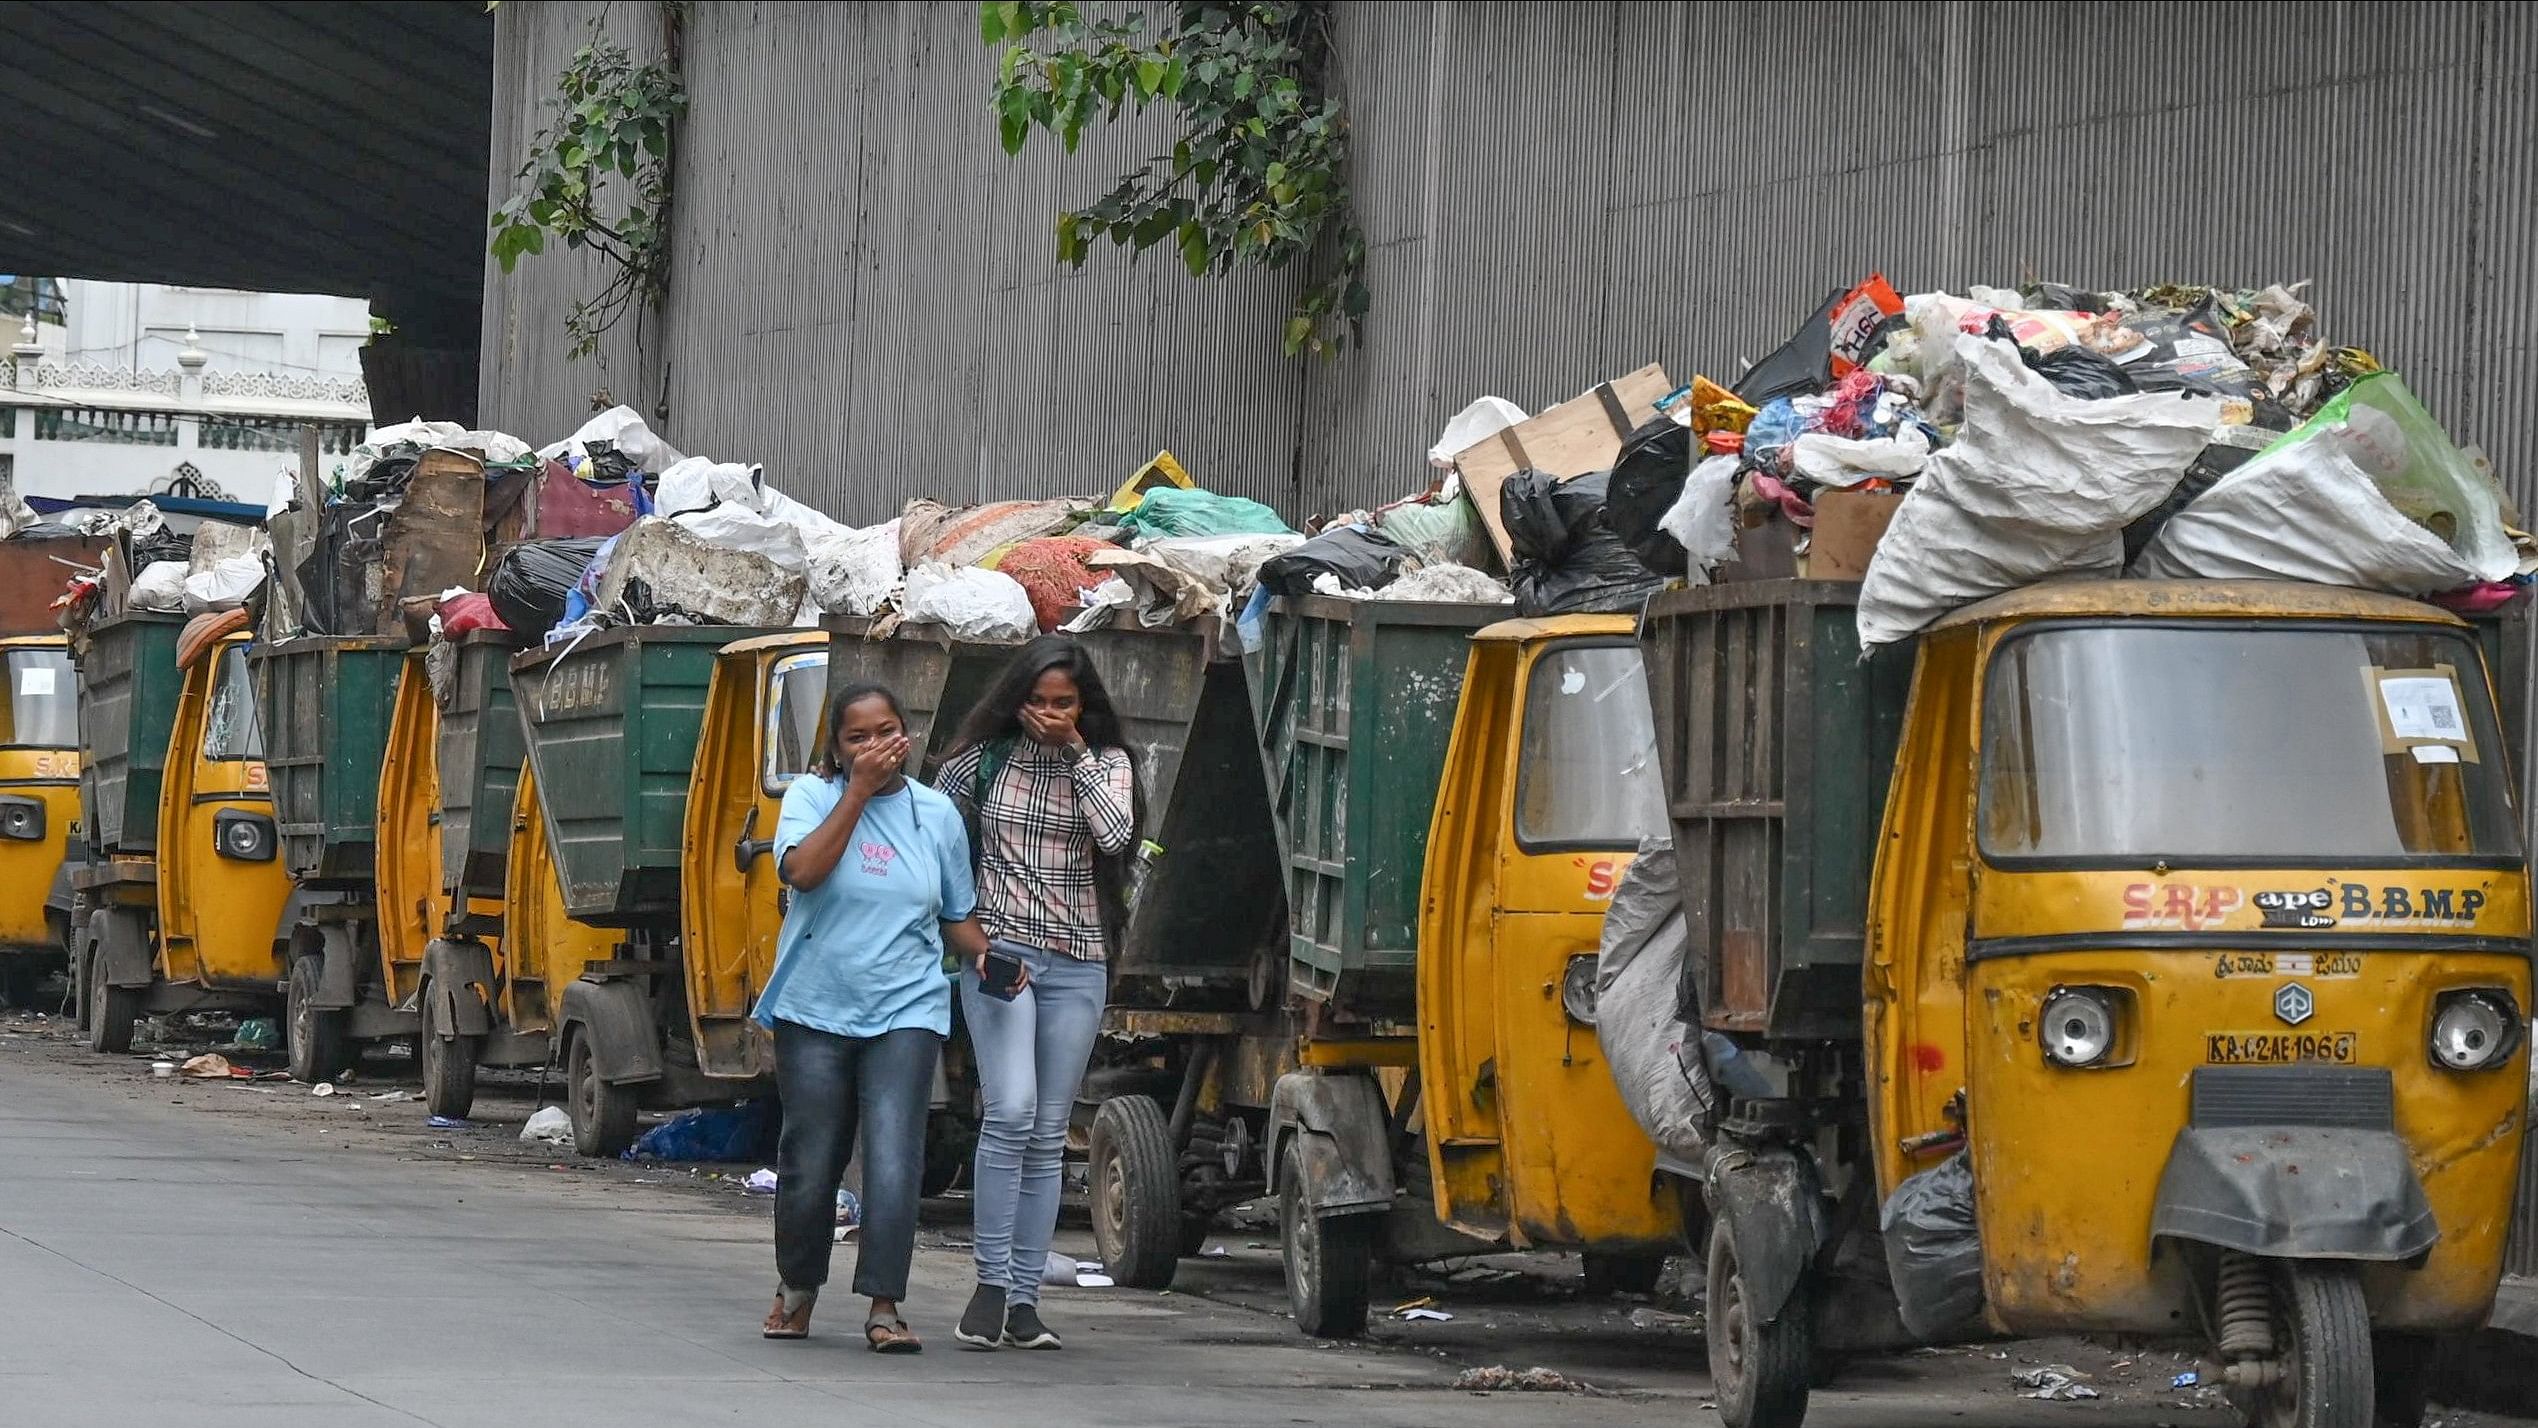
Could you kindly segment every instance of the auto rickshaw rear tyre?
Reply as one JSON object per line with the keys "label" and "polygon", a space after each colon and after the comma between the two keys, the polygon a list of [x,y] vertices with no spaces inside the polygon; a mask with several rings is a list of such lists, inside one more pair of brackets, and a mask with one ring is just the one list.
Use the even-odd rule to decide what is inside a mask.
{"label": "auto rickshaw rear tyre", "polygon": [[346,1034],[347,1013],[339,1009],[321,1009],[314,1004],[323,978],[323,960],[319,955],[304,955],[291,960],[285,987],[285,1036],[288,1074],[296,1081],[311,1085],[337,1078],[351,1063],[354,1054]]}
{"label": "auto rickshaw rear tyre", "polygon": [[108,980],[107,960],[101,947],[92,946],[86,953],[80,1007],[88,1048],[95,1052],[120,1055],[130,1051],[136,1025],[142,1013],[144,989],[112,986]]}
{"label": "auto rickshaw rear tyre", "polygon": [[587,1158],[610,1159],[622,1154],[634,1142],[639,1104],[635,1088],[613,1084],[598,1075],[589,1028],[577,1026],[572,1030],[567,1055],[568,1107],[577,1153]]}
{"label": "auto rickshaw rear tyre", "polygon": [[1588,1298],[1603,1298],[1618,1294],[1648,1295],[1654,1292],[1663,1276],[1668,1257],[1662,1254],[1590,1253],[1582,1254],[1584,1292]]}
{"label": "auto rickshaw rear tyre", "polygon": [[2437,1352],[2435,1341],[2416,1335],[2385,1334],[2374,1337],[2375,1407],[2374,1428],[2420,1428],[2428,1412],[2428,1388]]}
{"label": "auto rickshaw rear tyre", "polygon": [[1733,1238],[1723,1217],[1712,1224],[1706,1258],[1708,1358],[1719,1415],[1728,1428],[1797,1428],[1803,1422],[1816,1369],[1809,1284],[1802,1278],[1773,1322],[1761,1324],[1746,1301]]}
{"label": "auto rickshaw rear tyre", "polygon": [[[471,1112],[475,1092],[479,1038],[443,1032],[437,1007],[437,988],[426,980],[419,996],[421,1027],[419,1057],[427,1113],[462,1120]],[[461,995],[474,995],[462,988]]]}
{"label": "auto rickshaw rear tyre", "polygon": [[1328,1215],[1314,1213],[1307,1198],[1301,1154],[1291,1133],[1281,1150],[1278,1171],[1280,1224],[1284,1265],[1292,1312],[1301,1333],[1317,1339],[1349,1339],[1364,1334],[1372,1286],[1372,1266],[1383,1218],[1379,1213]]}
{"label": "auto rickshaw rear tyre", "polygon": [[2295,1263],[2276,1268],[2275,1347],[2284,1368],[2280,1382],[2253,1395],[2246,1412],[2253,1428],[2373,1428],[2377,1402],[2369,1313],[2358,1272],[2352,1265]]}
{"label": "auto rickshaw rear tyre", "polygon": [[1178,1167],[1168,1121],[1160,1104],[1150,1096],[1129,1093],[1104,1100],[1095,1115],[1088,1146],[1092,1220],[1098,1250],[1108,1274],[1123,1286],[1161,1290],[1171,1285],[1180,1255],[1182,1211]]}

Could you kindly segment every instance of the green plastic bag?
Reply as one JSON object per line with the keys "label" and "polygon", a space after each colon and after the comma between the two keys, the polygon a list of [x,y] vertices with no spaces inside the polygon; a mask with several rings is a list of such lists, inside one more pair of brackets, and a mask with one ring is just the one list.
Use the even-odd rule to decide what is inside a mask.
{"label": "green plastic bag", "polygon": [[1203,490],[1168,488],[1150,491],[1136,507],[1119,517],[1118,524],[1136,537],[1153,538],[1292,533],[1281,517],[1271,507],[1245,498],[1225,496]]}
{"label": "green plastic bag", "polygon": [[2401,515],[2442,539],[2473,567],[2509,572],[2518,560],[2501,518],[2499,494],[2489,477],[2452,443],[2445,430],[2393,372],[2364,376],[2321,406],[2312,417],[2265,449],[2264,456],[2309,440],[2335,440]]}

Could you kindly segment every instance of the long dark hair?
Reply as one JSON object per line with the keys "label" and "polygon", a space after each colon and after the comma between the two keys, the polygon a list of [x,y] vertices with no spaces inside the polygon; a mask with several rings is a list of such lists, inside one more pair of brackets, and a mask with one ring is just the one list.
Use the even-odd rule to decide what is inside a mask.
{"label": "long dark hair", "polygon": [[878,682],[858,682],[839,691],[829,702],[822,724],[821,742],[810,763],[810,772],[824,778],[837,778],[843,771],[836,752],[842,732],[846,711],[856,704],[875,697],[885,701],[904,727],[907,721],[904,708],[894,690]]}
{"label": "long dark hair", "polygon": [[[1081,706],[1076,727],[1090,747],[1120,749],[1130,760],[1132,775],[1131,813],[1135,832],[1121,855],[1096,855],[1094,873],[1106,930],[1114,946],[1126,929],[1128,871],[1143,835],[1142,770],[1090,652],[1077,639],[1061,634],[1040,635],[1021,647],[963,722],[947,758],[968,750],[1026,739],[1019,712],[1040,678],[1051,671],[1065,671],[1077,686]],[[973,849],[978,831],[972,828]]]}

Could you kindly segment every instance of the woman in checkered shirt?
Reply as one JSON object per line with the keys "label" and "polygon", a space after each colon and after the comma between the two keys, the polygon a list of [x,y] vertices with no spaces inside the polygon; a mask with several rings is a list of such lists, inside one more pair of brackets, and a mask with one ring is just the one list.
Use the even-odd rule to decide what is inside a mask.
{"label": "woman in checkered shirt", "polygon": [[1138,776],[1118,718],[1086,649],[1070,637],[1045,636],[1025,646],[969,717],[935,782],[960,805],[971,826],[980,922],[1026,970],[1019,992],[1000,996],[981,987],[985,958],[974,958],[961,977],[962,1010],[978,1063],[984,1106],[974,1170],[975,1258],[978,1286],[954,1336],[968,1347],[1062,1348],[1036,1312],[1041,1279],[1058,1211],[1060,1167],[1071,1111],[1099,1030],[1107,994],[1107,960],[1125,919],[1127,862],[1138,836]]}

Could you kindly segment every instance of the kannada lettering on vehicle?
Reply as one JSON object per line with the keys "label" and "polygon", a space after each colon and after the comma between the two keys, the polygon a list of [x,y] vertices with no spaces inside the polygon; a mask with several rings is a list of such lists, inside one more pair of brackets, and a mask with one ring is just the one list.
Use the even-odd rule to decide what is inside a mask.
{"label": "kannada lettering on vehicle", "polygon": [[2251,976],[2292,976],[2344,980],[2359,977],[2363,966],[2363,954],[2356,952],[2258,952],[2229,952],[2214,954],[2215,976],[2220,979]]}

